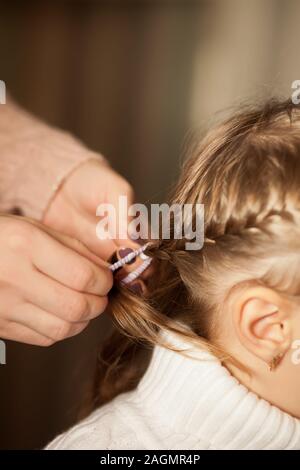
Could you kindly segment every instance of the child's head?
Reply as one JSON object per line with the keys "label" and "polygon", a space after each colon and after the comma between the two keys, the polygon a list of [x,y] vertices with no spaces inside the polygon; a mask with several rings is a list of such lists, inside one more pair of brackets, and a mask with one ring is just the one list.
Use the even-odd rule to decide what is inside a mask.
{"label": "child's head", "polygon": [[[293,344],[300,336],[300,240],[300,110],[290,102],[271,102],[256,109],[245,109],[212,130],[199,146],[194,146],[192,156],[184,166],[171,203],[203,203],[205,214],[205,236],[216,243],[205,243],[200,251],[188,251],[184,250],[185,240],[160,240],[147,251],[154,258],[153,271],[147,286],[147,298],[140,298],[123,288],[112,298],[112,314],[119,325],[133,337],[145,342],[159,343],[158,329],[170,329],[186,335],[195,343],[208,348],[218,355],[239,379],[258,394],[289,412],[300,417],[300,404],[298,398],[300,391],[300,369],[293,362]],[[141,373],[133,359],[134,369],[130,369],[129,360],[138,356],[138,346],[124,338],[118,345],[117,354],[114,345],[110,343],[116,366],[125,365],[127,384],[123,385],[120,371],[115,376],[112,368],[108,370],[116,382],[117,391],[134,386]],[[182,324],[188,325],[191,332],[185,332]],[[103,383],[102,392],[108,385],[108,381]],[[269,367],[273,364],[274,371],[270,372]]]}

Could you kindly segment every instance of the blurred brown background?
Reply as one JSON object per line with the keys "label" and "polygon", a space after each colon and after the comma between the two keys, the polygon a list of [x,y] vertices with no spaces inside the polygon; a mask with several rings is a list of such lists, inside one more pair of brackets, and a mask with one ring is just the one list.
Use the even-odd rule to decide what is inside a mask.
{"label": "blurred brown background", "polygon": [[[24,2],[0,2],[0,79],[5,81],[9,90],[21,104],[50,123],[70,130],[92,148],[106,155],[114,167],[128,178],[135,188],[138,200],[163,202],[168,187],[176,177],[186,130],[195,123],[206,128],[216,112],[248,98],[265,97],[273,94],[290,95],[292,81],[300,78],[298,46],[300,42],[300,2],[296,0],[152,0],[36,1],[28,0]],[[74,423],[79,405],[84,398],[87,382],[92,373],[97,347],[108,330],[108,321],[102,318],[95,322],[80,336],[46,349],[11,343],[7,344],[7,365],[0,367],[0,448],[38,448],[43,446],[59,432]]]}

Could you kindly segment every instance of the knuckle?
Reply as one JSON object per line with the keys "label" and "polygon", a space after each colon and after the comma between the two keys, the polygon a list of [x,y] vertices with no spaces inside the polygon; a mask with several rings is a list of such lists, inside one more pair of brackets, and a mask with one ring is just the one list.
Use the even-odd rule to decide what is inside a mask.
{"label": "knuckle", "polygon": [[22,250],[24,249],[27,250],[33,237],[34,227],[29,224],[21,223],[17,221],[12,221],[14,222],[10,223],[5,232],[6,239],[10,247],[15,250],[17,249]]}
{"label": "knuckle", "polygon": [[106,296],[101,298],[101,304],[99,312],[100,313],[104,312],[108,305],[108,297]]}
{"label": "knuckle", "polygon": [[131,200],[133,200],[134,196],[134,190],[131,184],[125,180],[123,184],[123,191],[126,196]]}
{"label": "knuckle", "polygon": [[97,299],[92,307],[92,313],[91,318],[94,318],[104,312],[108,304],[108,299],[106,296],[104,297],[97,298]]}
{"label": "knuckle", "polygon": [[113,277],[112,273],[110,271],[106,272],[105,270],[105,276],[103,276],[103,293],[106,294],[112,289],[114,280]]}
{"label": "knuckle", "polygon": [[60,341],[69,336],[71,328],[71,326],[68,322],[64,321],[61,321],[58,325],[57,324],[51,333],[50,337],[56,341]]}
{"label": "knuckle", "polygon": [[1,320],[0,318],[0,338],[7,339],[9,338],[9,323],[4,320]]}
{"label": "knuckle", "polygon": [[108,296],[104,296],[101,298],[103,310],[104,309],[107,307],[108,303]]}
{"label": "knuckle", "polygon": [[43,347],[47,347],[51,346],[56,342],[53,338],[43,337],[38,340],[36,344],[39,346]]}
{"label": "knuckle", "polygon": [[132,185],[124,178],[120,175],[116,175],[117,177],[115,180],[116,186],[118,189],[119,194],[126,196],[130,199],[133,199],[134,195],[134,190]]}
{"label": "knuckle", "polygon": [[86,298],[82,295],[79,294],[77,295],[74,293],[71,299],[70,299],[66,308],[66,314],[69,321],[79,321],[83,318],[87,316],[88,310],[88,302]]}
{"label": "knuckle", "polygon": [[69,336],[74,336],[80,333],[88,326],[89,322],[83,322],[78,325],[74,326],[71,328]]}
{"label": "knuckle", "polygon": [[72,275],[73,277],[73,287],[77,290],[78,290],[82,291],[86,289],[92,284],[94,277],[94,273],[92,267],[87,264],[84,264],[74,270]]}

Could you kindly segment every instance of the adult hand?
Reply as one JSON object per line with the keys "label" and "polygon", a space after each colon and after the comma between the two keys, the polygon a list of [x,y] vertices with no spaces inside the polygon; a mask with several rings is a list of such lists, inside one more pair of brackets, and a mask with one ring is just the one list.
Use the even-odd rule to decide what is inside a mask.
{"label": "adult hand", "polygon": [[[124,244],[124,240],[98,240],[96,233],[96,227],[99,220],[96,215],[96,210],[100,203],[111,203],[115,208],[118,217],[118,206],[119,196],[127,196],[128,206],[133,203],[133,190],[127,181],[110,168],[106,162],[94,160],[89,160],[81,165],[74,171],[69,176],[57,192],[44,217],[43,221],[46,225],[81,241],[93,252],[103,259],[108,259],[111,254],[116,250],[117,245]],[[124,245],[131,245],[135,246],[129,239]]]}
{"label": "adult hand", "polygon": [[83,330],[91,320],[100,314],[105,308],[107,304],[107,294],[112,285],[112,276],[105,262],[92,253],[84,246],[79,241],[58,233],[30,219],[12,216],[0,215],[0,338],[8,339],[41,346],[49,346],[55,342],[77,334]]}

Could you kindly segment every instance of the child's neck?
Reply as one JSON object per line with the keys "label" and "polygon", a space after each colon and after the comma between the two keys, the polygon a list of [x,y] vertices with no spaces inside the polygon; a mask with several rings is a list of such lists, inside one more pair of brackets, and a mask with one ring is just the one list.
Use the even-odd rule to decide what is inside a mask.
{"label": "child's neck", "polygon": [[274,371],[270,371],[269,365],[256,358],[255,358],[246,351],[240,351],[235,353],[235,357],[238,357],[240,362],[245,366],[245,371],[237,366],[229,363],[225,365],[232,375],[242,384],[259,397],[294,417],[300,419],[300,407],[299,396],[295,391],[299,389],[295,385],[295,375],[300,382],[300,369],[288,363],[291,358],[285,358],[279,366]]}

